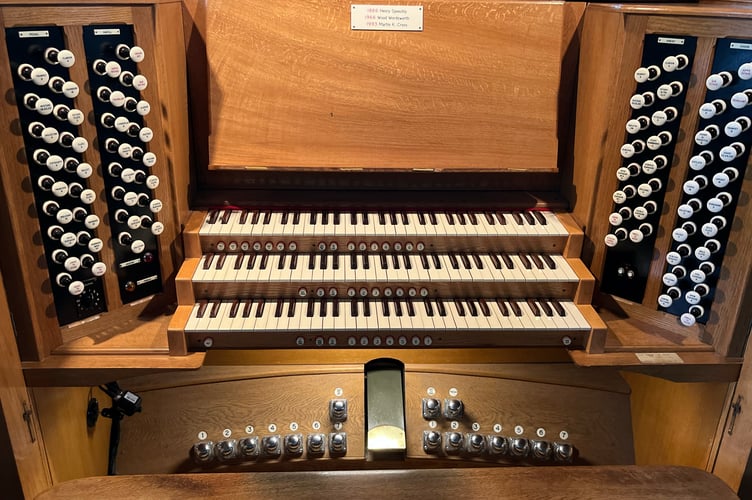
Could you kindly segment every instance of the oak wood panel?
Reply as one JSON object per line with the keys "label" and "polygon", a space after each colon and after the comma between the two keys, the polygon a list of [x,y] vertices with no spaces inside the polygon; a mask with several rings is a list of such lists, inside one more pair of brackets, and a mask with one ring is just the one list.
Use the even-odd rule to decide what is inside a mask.
{"label": "oak wood panel", "polygon": [[[86,422],[86,410],[90,392],[89,387],[43,388],[38,387],[32,390],[39,414],[41,433],[44,440],[53,483],[96,475],[103,475],[107,473],[110,420],[100,417],[95,427],[88,430]],[[109,397],[97,389],[92,389],[91,395],[97,398],[101,408],[109,406]]]}
{"label": "oak wood panel", "polygon": [[[322,459],[290,458],[250,461],[238,464],[242,469],[289,468],[324,462],[330,468],[338,468],[340,462],[365,459],[364,427],[365,409],[363,366],[356,366],[344,373],[291,374],[255,379],[227,381],[141,392],[143,412],[131,418],[123,428],[118,460],[118,472],[123,474],[197,471],[202,469],[190,459],[189,450],[199,440],[198,435],[201,430],[207,433],[207,439],[215,442],[223,440],[223,430],[229,429],[234,439],[249,436],[283,435],[301,432],[304,436],[315,432],[330,433],[336,430],[329,418],[329,401],[337,397],[347,398],[348,416],[340,431],[347,433],[347,455],[339,458],[331,457],[328,452]],[[215,462],[209,469],[222,470]],[[336,396],[335,388],[342,389],[341,396]],[[252,433],[245,428],[253,425]],[[316,421],[322,426],[316,430]],[[297,423],[297,431],[291,427]]]}
{"label": "oak wood panel", "polygon": [[635,373],[623,372],[624,377],[632,389],[631,400],[635,455],[635,463],[641,465],[683,465],[711,471],[713,459],[717,450],[714,446],[714,439],[719,420],[723,418],[729,383],[719,382],[679,383]]}
{"label": "oak wood panel", "polygon": [[[2,425],[6,426],[10,447],[6,453],[15,458],[14,472],[16,470],[25,496],[31,498],[52,486],[49,468],[36,407],[26,387],[21,368],[18,350],[14,336],[5,288],[0,284],[0,411],[2,411]],[[29,423],[25,421],[23,415],[26,410],[31,411]]]}
{"label": "oak wood panel", "polygon": [[[206,23],[189,29],[205,36],[209,100],[209,165],[213,168],[279,167],[403,168],[525,170],[557,170],[558,91],[562,77],[561,59],[574,32],[582,5],[553,2],[424,2],[425,30],[419,33],[356,31],[350,29],[350,3],[314,0],[258,6],[224,0],[196,8],[194,21]],[[536,71],[529,71],[528,61],[535,61]]]}
{"label": "oak wood panel", "polygon": [[[356,446],[347,453],[348,460],[297,459],[240,461],[224,465],[212,464],[203,468],[209,470],[292,470],[375,467],[378,463],[363,455],[364,423],[363,365],[340,366],[330,371],[331,365],[284,366],[210,366],[191,374],[176,374],[158,379],[151,376],[121,381],[142,396],[144,412],[128,420],[128,429],[124,428],[119,459],[121,473],[183,472],[201,469],[189,460],[188,451],[202,429],[208,433],[207,439],[215,442],[222,439],[222,429],[231,429],[233,439],[245,436],[244,426],[255,426],[254,435],[269,435],[268,424],[275,423],[278,434],[290,433],[289,424],[295,421],[303,434],[312,432],[311,423],[315,419],[323,423],[322,432],[326,432],[328,402],[334,395],[334,386],[343,388],[343,397],[348,399],[348,419],[343,428],[348,434],[348,446],[354,441]],[[457,389],[466,409],[466,416],[459,422],[461,430],[469,432],[472,423],[480,423],[482,433],[492,433],[493,423],[504,424],[503,434],[510,435],[514,425],[525,425],[525,437],[533,437],[540,426],[548,431],[548,440],[560,440],[559,431],[568,430],[571,442],[581,450],[580,463],[632,463],[628,392],[624,383],[613,371],[581,371],[571,365],[528,366],[484,365],[451,366],[418,364],[405,366],[406,427],[408,434],[407,460],[419,467],[434,466],[446,459],[426,456],[422,451],[422,431],[428,424],[420,414],[420,403],[430,385],[437,390],[437,397],[447,397],[449,388]],[[442,419],[439,428],[450,425]],[[593,376],[603,377],[598,381],[592,380]]]}
{"label": "oak wood panel", "polygon": [[[567,386],[565,377],[556,383],[546,384],[499,378],[458,375],[451,366],[439,372],[409,365],[405,371],[405,408],[408,457],[430,461],[435,459],[422,450],[423,431],[434,430],[444,433],[454,429],[448,419],[440,418],[435,420],[436,426],[431,426],[421,415],[421,398],[435,397],[441,401],[445,398],[455,397],[463,401],[465,412],[464,417],[454,420],[458,424],[456,430],[463,433],[497,434],[569,443],[579,450],[575,463],[595,465],[616,464],[630,464],[634,462],[629,404],[628,398],[621,394]],[[443,457],[450,460],[468,460],[467,456]],[[486,462],[488,458],[469,458],[474,462]],[[501,431],[493,430],[496,424],[501,425]],[[522,426],[522,432],[518,434],[515,426]],[[560,436],[560,432],[567,432],[566,440]],[[456,390],[456,396],[450,395],[450,389]],[[542,430],[546,432],[544,436],[537,434]]]}
{"label": "oak wood panel", "polygon": [[288,473],[247,473],[95,477],[63,483],[41,496],[39,500],[58,499],[76,499],[89,495],[120,499],[130,499],[134,491],[147,492],[150,498],[215,498],[220,499],[257,497],[268,498],[308,498],[339,497],[345,492],[350,496],[366,499],[394,498],[420,498],[428,494],[449,498],[475,497],[544,499],[557,496],[587,500],[640,498],[702,500],[709,498],[721,500],[738,498],[719,478],[697,469],[680,467],[603,466],[598,467],[516,468],[421,470],[300,472]]}
{"label": "oak wood panel", "polygon": [[[630,388],[620,375],[614,370],[606,368],[592,368],[584,369],[569,363],[554,363],[547,361],[539,363],[511,362],[468,364],[470,360],[461,360],[450,363],[446,362],[428,363],[414,360],[404,365],[408,371],[430,371],[439,373],[450,369],[452,374],[480,377],[493,377],[545,384],[559,384],[601,391],[629,394]],[[267,378],[283,375],[297,375],[331,373],[351,373],[369,361],[379,357],[375,356],[359,364],[335,364],[331,363],[286,365],[276,364],[252,364],[247,365],[215,364],[208,363],[199,370],[191,372],[175,372],[156,375],[144,375],[130,377],[122,383],[136,392],[210,383],[224,381]]]}
{"label": "oak wood panel", "polygon": [[[721,478],[733,489],[737,491],[742,481],[752,447],[752,414],[749,410],[752,399],[752,349],[747,349],[744,358],[744,364],[733,392],[721,414],[721,422],[718,434],[720,441],[718,452],[712,467],[713,474]],[[732,432],[730,432],[732,418],[731,403],[741,403],[741,411],[735,418]]]}

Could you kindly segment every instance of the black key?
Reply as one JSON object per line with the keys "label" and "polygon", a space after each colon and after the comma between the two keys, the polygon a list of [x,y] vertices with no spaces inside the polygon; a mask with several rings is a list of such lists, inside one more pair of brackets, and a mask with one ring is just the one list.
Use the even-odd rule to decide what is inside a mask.
{"label": "black key", "polygon": [[333,215],[333,224],[336,225],[340,225],[340,212],[334,212]]}
{"label": "black key", "polygon": [[294,315],[297,302],[296,300],[290,300],[289,303],[289,307],[287,315],[289,317],[293,317]]}
{"label": "black key", "polygon": [[460,257],[460,258],[464,267],[464,268],[469,270],[472,269],[471,263],[469,258],[466,254],[462,253],[461,252]]}
{"label": "black key", "polygon": [[435,213],[431,212],[429,212],[428,217],[429,215],[429,220],[432,225],[438,225],[438,222]]}
{"label": "black key", "polygon": [[364,226],[369,224],[369,217],[367,212],[362,212],[362,218]]}
{"label": "black key", "polygon": [[514,264],[510,256],[504,253],[500,254],[500,255],[505,264],[508,269],[514,269]]}
{"label": "black key", "polygon": [[227,254],[222,253],[224,254],[220,254],[215,267],[216,270],[220,270],[223,268],[224,264]]}
{"label": "black key", "polygon": [[526,211],[522,213],[522,214],[526,221],[531,225],[536,225],[536,220],[530,211]]}
{"label": "black key", "polygon": [[385,213],[380,212],[376,215],[378,216],[378,220],[380,225],[385,225],[386,223]]}
{"label": "black key", "polygon": [[551,317],[553,316],[553,310],[552,308],[547,301],[543,300],[538,301],[543,311],[543,312],[546,316]]}
{"label": "black key", "polygon": [[400,265],[398,257],[400,257],[396,254],[392,254],[392,260],[393,268],[397,270],[401,269],[400,268]]}
{"label": "black key", "polygon": [[254,254],[249,254],[249,258],[246,267],[247,270],[250,270],[254,267],[257,255],[258,254],[252,253]]}
{"label": "black key", "polygon": [[307,303],[306,316],[310,318],[314,316],[314,301],[312,300],[308,300]]}
{"label": "black key", "polygon": [[314,225],[316,224],[317,217],[317,213],[315,212],[311,212],[310,215],[309,220],[309,224]]}
{"label": "black key", "polygon": [[556,263],[549,254],[541,254],[541,256],[543,260],[550,270],[551,269],[555,269],[557,268]]}
{"label": "black key", "polygon": [[282,215],[281,220],[281,224],[286,225],[288,222],[289,216],[289,212],[283,212]]}
{"label": "black key", "polygon": [[270,223],[272,215],[271,211],[265,211],[264,214],[263,224],[266,225],[267,225]]}
{"label": "black key", "polygon": [[431,255],[432,257],[435,269],[442,269],[441,262],[439,259],[438,255],[436,253],[432,253]]}
{"label": "black key", "polygon": [[322,318],[327,316],[327,300],[325,299],[320,301],[320,317],[322,317]]}
{"label": "black key", "polygon": [[390,212],[389,214],[390,224],[394,226],[395,225],[397,225],[397,218],[395,213],[394,212]]}
{"label": "black key", "polygon": [[239,223],[242,224],[246,224],[249,213],[250,212],[246,209],[243,209],[240,215],[239,219]]}
{"label": "black key", "polygon": [[339,268],[339,255],[341,254],[332,254],[332,267],[334,270],[338,270]]}
{"label": "black key", "polygon": [[363,253],[362,255],[363,265],[363,269],[369,269],[370,267],[368,256],[366,253]]}
{"label": "black key", "polygon": [[528,256],[532,261],[536,268],[540,270],[544,268],[544,266],[543,262],[540,257],[536,254],[529,254]]}
{"label": "black key", "polygon": [[282,316],[284,301],[282,300],[278,300],[277,303],[275,310],[274,317],[278,318]]}
{"label": "black key", "polygon": [[524,221],[521,213],[516,211],[511,214],[515,221],[517,225],[524,225]]}
{"label": "black key", "polygon": [[504,213],[500,211],[496,211],[496,216],[498,220],[501,225],[506,225],[507,223],[507,221]]}
{"label": "black key", "polygon": [[351,253],[350,256],[350,266],[352,270],[354,270],[358,268],[357,263],[357,254],[355,253]]}
{"label": "black key", "polygon": [[225,210],[222,215],[221,224],[226,224],[228,223],[231,216],[232,212],[231,210]]}
{"label": "black key", "polygon": [[566,317],[566,311],[559,301],[552,298],[551,303],[555,310],[557,314],[561,317]]}
{"label": "black key", "polygon": [[478,311],[474,301],[470,300],[467,303],[467,305],[471,315],[475,317],[478,316]]}
{"label": "black key", "polygon": [[388,264],[388,260],[386,254],[379,254],[380,261],[381,263],[381,267],[383,270],[387,270],[389,269]]}
{"label": "black key", "polygon": [[406,306],[408,314],[408,316],[413,317],[415,316],[415,311],[413,306],[413,302],[411,300],[407,300],[409,301],[406,301]]}
{"label": "black key", "polygon": [[434,316],[433,308],[429,299],[425,298],[423,301],[427,316],[432,317]]}
{"label": "black key", "polygon": [[320,255],[320,269],[323,270],[327,269],[328,254],[324,253]]}
{"label": "black key", "polygon": [[509,315],[509,311],[505,303],[502,299],[497,299],[497,303],[503,316],[508,317]]}
{"label": "black key", "polygon": [[454,270],[459,269],[459,263],[456,257],[453,253],[449,253],[448,255],[450,262],[451,265]]}
{"label": "black key", "polygon": [[357,214],[356,212],[352,212],[351,214],[350,212],[350,221],[351,225],[357,225]]}
{"label": "black key", "polygon": [[199,306],[196,315],[197,318],[203,318],[204,315],[206,311],[208,303],[209,302],[205,300],[201,300],[198,302]]}
{"label": "black key", "polygon": [[429,268],[429,262],[425,254],[420,254],[420,258],[423,268],[423,269],[428,270]]}
{"label": "black key", "polygon": [[383,313],[383,314],[385,317],[389,317],[390,315],[389,302],[387,299],[382,299]]}
{"label": "black key", "polygon": [[237,254],[234,266],[234,270],[240,270],[242,267],[242,263],[246,256],[246,254]]}
{"label": "black key", "polygon": [[322,214],[322,224],[324,225],[328,225],[329,213],[328,211],[323,211]]}
{"label": "black key", "polygon": [[242,314],[242,318],[246,318],[250,317],[253,301],[249,300],[244,302],[244,306]]}
{"label": "black key", "polygon": [[539,308],[535,301],[532,299],[527,299],[527,303],[531,310],[534,315],[534,316],[538,317],[542,316]]}
{"label": "black key", "polygon": [[239,309],[240,301],[236,299],[237,300],[233,300],[230,310],[229,315],[230,318],[236,318]]}
{"label": "black key", "polygon": [[425,217],[425,215],[421,212],[417,212],[417,216],[418,218],[419,224],[424,225],[426,224]]}
{"label": "black key", "polygon": [[395,313],[397,317],[401,317],[403,314],[403,313],[400,301],[395,301],[394,303]]}
{"label": "black key", "polygon": [[478,221],[475,213],[471,212],[467,214],[469,220],[472,225],[478,225]]}
{"label": "black key", "polygon": [[532,212],[532,213],[540,224],[543,225],[547,225],[547,220],[543,214],[539,211],[538,212],[537,210]]}
{"label": "black key", "polygon": [[477,269],[484,269],[484,266],[482,261],[479,255],[474,253],[471,255],[475,264]]}
{"label": "black key", "polygon": [[439,315],[443,317],[447,315],[445,306],[442,299],[437,299],[436,302],[437,307]]}
{"label": "black key", "polygon": [[297,226],[300,222],[301,213],[296,211],[296,212],[293,213],[293,219],[292,223]]}
{"label": "black key", "polygon": [[403,258],[405,269],[409,270],[413,268],[412,267],[410,257],[408,254],[403,254],[402,256]]}
{"label": "black key", "polygon": [[254,225],[258,224],[258,223],[260,216],[260,212],[254,209],[251,221],[251,224]]}
{"label": "black key", "polygon": [[219,215],[219,211],[217,210],[210,210],[208,215],[207,222],[209,224],[215,224],[217,220]]}
{"label": "black key", "polygon": [[459,315],[464,317],[465,315],[465,310],[463,306],[461,301],[459,299],[455,299],[454,302],[457,309]]}
{"label": "black key", "polygon": [[267,255],[266,253],[262,255],[262,258],[260,264],[259,269],[264,270],[266,269],[266,267],[268,260],[268,253]]}
{"label": "black key", "polygon": [[484,212],[484,214],[489,225],[495,225],[495,221],[492,213],[488,212]]}
{"label": "black key", "polygon": [[291,253],[291,259],[290,268],[291,270],[295,270],[297,266],[297,261],[298,255],[297,253],[293,253],[292,255]]}
{"label": "black key", "polygon": [[465,218],[465,214],[460,212],[456,214],[458,221],[461,225],[466,225],[467,222]]}
{"label": "black key", "polygon": [[445,215],[450,225],[454,225],[455,222],[454,221],[453,215],[449,212],[445,212]]}
{"label": "black key", "polygon": [[532,265],[528,256],[527,255],[520,252],[519,254],[518,252],[518,257],[522,262],[524,268],[528,270],[532,270]]}
{"label": "black key", "polygon": [[257,308],[255,316],[256,318],[260,318],[262,316],[265,304],[264,300],[260,299],[257,303]]}
{"label": "black key", "polygon": [[284,269],[284,265],[286,258],[286,254],[282,253],[280,256],[278,264],[277,269],[280,270]]}
{"label": "black key", "polygon": [[311,253],[310,252],[309,257],[308,269],[311,270],[315,269],[315,259],[316,255],[315,253]]}
{"label": "black key", "polygon": [[370,315],[370,301],[366,299],[364,299],[363,302],[363,306],[364,316],[369,317]]}
{"label": "black key", "polygon": [[402,211],[400,213],[401,220],[403,225],[408,225],[408,217],[406,212]]}
{"label": "black key", "polygon": [[520,317],[522,316],[522,311],[518,303],[514,300],[510,300],[509,303],[513,312],[515,316]]}
{"label": "black key", "polygon": [[480,307],[482,314],[487,317],[490,317],[491,315],[490,309],[485,299],[478,299],[478,303]]}
{"label": "black key", "polygon": [[332,316],[335,317],[339,317],[339,301],[335,300],[332,304]]}
{"label": "black key", "polygon": [[210,253],[209,252],[204,259],[203,265],[203,269],[206,270],[210,269],[211,267],[212,262],[214,258],[214,254]]}
{"label": "black key", "polygon": [[358,315],[357,306],[357,302],[354,298],[352,301],[351,299],[351,316],[353,317],[357,317]]}
{"label": "black key", "polygon": [[496,269],[500,269],[502,268],[500,259],[499,259],[497,255],[496,255],[492,253],[488,255],[491,259],[493,264]]}

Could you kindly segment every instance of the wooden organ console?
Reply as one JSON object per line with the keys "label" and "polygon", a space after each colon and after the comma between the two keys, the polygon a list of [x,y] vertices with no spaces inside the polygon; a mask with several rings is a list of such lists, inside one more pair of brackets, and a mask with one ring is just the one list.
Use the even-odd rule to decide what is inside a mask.
{"label": "wooden organ console", "polygon": [[718,5],[615,6],[565,2],[457,0],[360,5],[338,0],[296,0],[279,5],[257,0],[137,0],[130,3],[85,1],[74,6],[1,4],[0,70],[4,75],[0,228],[14,237],[2,239],[2,273],[27,384],[38,386],[92,386],[116,380],[129,388],[124,397],[143,410],[124,421],[116,462],[118,474],[479,467],[519,465],[623,465],[635,463],[633,401],[620,369],[678,380],[733,383],[738,378],[749,328],[749,152],[752,131],[752,31],[744,8]]}

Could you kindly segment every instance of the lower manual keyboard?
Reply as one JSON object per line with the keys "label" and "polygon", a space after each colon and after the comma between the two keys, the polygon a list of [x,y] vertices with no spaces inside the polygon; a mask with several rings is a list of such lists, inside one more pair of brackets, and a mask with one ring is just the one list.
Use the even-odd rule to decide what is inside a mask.
{"label": "lower manual keyboard", "polygon": [[265,299],[201,301],[192,306],[181,306],[176,314],[185,318],[183,331],[189,350],[219,348],[371,347],[552,346],[583,347],[592,328],[578,306],[569,300],[539,299],[518,300],[494,299],[427,299]]}

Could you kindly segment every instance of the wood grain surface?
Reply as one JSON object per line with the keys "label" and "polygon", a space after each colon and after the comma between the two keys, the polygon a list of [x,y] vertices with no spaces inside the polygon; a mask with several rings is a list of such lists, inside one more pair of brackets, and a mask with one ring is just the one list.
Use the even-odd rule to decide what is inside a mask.
{"label": "wood grain surface", "polygon": [[617,499],[634,499],[638,498],[700,500],[711,498],[718,500],[738,498],[720,479],[698,469],[675,467],[612,466],[605,467],[517,468],[372,471],[361,472],[347,471],[282,473],[210,474],[94,477],[59,484],[38,498],[42,500],[92,498],[100,497],[130,499],[137,491],[139,497],[163,499],[214,498],[353,498],[421,498],[434,495],[438,498],[515,498],[544,499],[556,497],[600,500],[604,498]]}
{"label": "wood grain surface", "polygon": [[349,2],[312,0],[277,3],[219,0],[196,8],[194,30],[204,34],[210,117],[208,140],[210,170],[279,167],[385,169],[429,169],[557,171],[558,161],[559,99],[559,88],[564,77],[561,63],[583,9],[582,3],[473,1],[423,1],[424,29],[419,32],[351,30]]}

